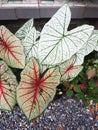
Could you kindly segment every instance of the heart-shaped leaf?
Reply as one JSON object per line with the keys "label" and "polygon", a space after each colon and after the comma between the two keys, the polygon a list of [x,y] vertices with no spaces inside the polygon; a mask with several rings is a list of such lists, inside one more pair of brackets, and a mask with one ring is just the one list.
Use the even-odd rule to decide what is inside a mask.
{"label": "heart-shaped leaf", "polygon": [[12,110],[16,103],[16,88],[18,84],[16,78],[12,72],[8,67],[3,61],[0,61],[0,109],[5,109],[11,111],[12,111]]}
{"label": "heart-shaped leaf", "polygon": [[33,57],[26,66],[24,70],[22,71],[21,76],[21,80],[19,85],[17,89],[17,97],[18,103],[20,107],[23,111],[27,117],[29,121],[30,119],[31,121],[34,117],[35,118],[42,113],[49,103],[53,98],[56,92],[56,86],[59,84],[60,80],[60,76],[59,69],[57,68],[52,68],[47,71],[41,79],[40,76],[40,72],[39,65],[35,59]]}
{"label": "heart-shaped leaf", "polygon": [[75,64],[76,65],[81,65],[83,63],[84,59],[84,57],[90,53],[96,48],[97,48],[98,34],[98,32],[97,32],[94,30],[92,34],[89,38],[88,40],[82,48],[76,53],[77,57]]}
{"label": "heart-shaped leaf", "polygon": [[9,66],[16,68],[24,68],[25,64],[25,58],[23,46],[21,44],[20,40],[11,33],[6,27],[2,26],[0,28],[0,58],[4,60]]}
{"label": "heart-shaped leaf", "polygon": [[70,59],[60,65],[61,79],[63,81],[71,81],[72,80],[82,71],[83,67],[84,66],[74,66],[74,64],[76,59],[76,55],[73,55]]}
{"label": "heart-shaped leaf", "polygon": [[57,12],[44,27],[41,33],[41,36],[39,42],[39,57],[40,63],[45,64],[51,65],[55,65],[65,61],[68,59],[80,49],[87,41],[92,32],[94,27],[93,26],[85,25],[78,27],[70,31],[67,31],[68,26],[70,22],[70,18],[71,16],[69,7],[66,5],[62,6]]}
{"label": "heart-shaped leaf", "polygon": [[25,23],[15,34],[16,36],[17,37],[21,40],[23,40],[26,36],[31,30],[33,27],[34,21],[35,20],[31,19]]}
{"label": "heart-shaped leaf", "polygon": [[40,34],[40,32],[35,29],[35,28],[34,26],[26,36],[22,42],[23,45],[25,50],[25,55],[27,60],[27,62],[29,58],[33,56],[34,57],[38,59],[38,45],[39,41],[37,39],[39,38]]}

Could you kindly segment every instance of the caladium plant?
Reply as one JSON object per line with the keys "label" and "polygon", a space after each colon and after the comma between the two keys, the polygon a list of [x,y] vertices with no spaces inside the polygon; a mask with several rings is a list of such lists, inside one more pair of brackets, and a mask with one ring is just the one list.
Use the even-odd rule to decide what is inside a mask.
{"label": "caladium plant", "polygon": [[32,25],[34,24],[33,19],[31,19],[23,25],[15,34],[21,41],[24,48],[26,60],[27,62],[31,56],[32,58],[32,56],[37,58],[38,60],[38,43],[39,43],[38,39],[40,35],[40,32],[36,30],[36,28]]}
{"label": "caladium plant", "polygon": [[28,61],[31,56],[32,58],[32,56],[37,58],[38,60],[38,49],[39,41],[37,39],[39,38],[40,34],[39,30],[38,32],[34,26],[27,35],[22,42],[23,46],[25,50],[26,61],[27,60]]}
{"label": "caladium plant", "polygon": [[90,53],[94,50],[98,51],[97,48],[98,50],[98,42],[97,44],[98,38],[98,31],[96,30],[94,30],[88,40],[82,48],[76,53],[77,57],[75,64],[76,65],[81,65],[84,61],[84,57]]}
{"label": "caladium plant", "polygon": [[8,67],[6,63],[5,62],[0,60],[0,109],[5,109],[11,111],[12,111],[14,106],[15,106],[16,102],[16,88],[18,84],[16,78],[12,72]]}
{"label": "caladium plant", "polygon": [[34,21],[35,20],[31,19],[23,25],[15,34],[20,40],[24,40],[24,39],[29,32],[30,32],[33,27],[34,23]]}
{"label": "caladium plant", "polygon": [[29,120],[30,120],[36,117],[41,113],[42,113],[45,108],[46,108],[49,103],[53,98],[56,92],[56,86],[59,85],[60,81],[60,73],[58,68],[52,68],[48,69],[44,75],[42,76],[40,76],[40,70],[39,65],[35,59],[33,57],[28,63],[23,71],[22,70],[21,76],[21,80],[19,85],[17,89],[17,100],[20,107],[24,112],[28,119]]}
{"label": "caladium plant", "polygon": [[[23,111],[29,121],[35,118],[43,112],[47,106],[53,99],[56,92],[56,87],[61,83],[65,81],[70,81],[74,79],[78,75],[80,71],[82,71],[83,66],[81,65],[84,61],[84,57],[94,50],[98,51],[98,31],[93,29],[95,28],[90,25],[83,25],[72,30],[68,31],[68,27],[70,23],[71,17],[71,13],[69,7],[65,5],[59,9],[53,16],[48,23],[47,22],[40,33],[34,26],[34,22],[33,19],[30,20],[23,25],[15,34],[15,35],[10,32],[5,26],[0,26],[0,83],[0,109],[12,110],[17,100],[18,104]],[[11,72],[11,68],[22,69],[21,77],[17,84],[16,76]]]}
{"label": "caladium plant", "polygon": [[21,44],[20,40],[14,35],[4,26],[0,26],[0,58],[4,60],[9,66],[16,68],[24,68],[25,64],[25,58],[23,46]]}
{"label": "caladium plant", "polygon": [[73,55],[70,59],[60,65],[61,79],[63,82],[66,81],[71,81],[72,80],[82,71],[83,67],[84,66],[78,66],[80,65],[74,66],[74,64],[76,60],[76,55]]}
{"label": "caladium plant", "polygon": [[[98,51],[98,39],[95,47],[94,50],[97,51]],[[97,35],[98,37],[98,30],[95,30],[95,32]]]}
{"label": "caladium plant", "polygon": [[54,16],[50,19],[48,23],[45,24],[44,28],[43,28],[40,36],[39,45],[39,60],[41,64],[55,65],[60,64],[60,63],[65,61],[69,59],[73,55],[79,51],[79,50],[85,46],[86,46],[86,44],[93,31],[94,27],[89,25],[83,25],[74,29],[70,31],[67,31],[70,21],[71,15],[69,7],[66,5],[64,5],[64,6],[60,8]]}

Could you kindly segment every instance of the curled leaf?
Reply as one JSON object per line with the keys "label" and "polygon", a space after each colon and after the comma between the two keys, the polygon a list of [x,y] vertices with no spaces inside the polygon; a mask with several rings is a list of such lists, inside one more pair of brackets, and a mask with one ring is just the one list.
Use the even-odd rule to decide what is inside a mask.
{"label": "curled leaf", "polygon": [[16,103],[16,88],[18,84],[16,78],[12,72],[8,67],[3,61],[0,61],[0,109],[5,109],[11,111],[12,111],[13,108]]}
{"label": "curled leaf", "polygon": [[1,26],[0,29],[0,58],[4,60],[9,66],[16,68],[24,68],[25,64],[25,58],[23,46],[21,44],[20,40],[11,33],[5,26]]}
{"label": "curled leaf", "polygon": [[57,68],[52,68],[47,71],[41,79],[40,76],[40,72],[39,65],[35,59],[33,58],[32,58],[27,65],[23,71],[22,70],[21,76],[21,80],[19,85],[17,89],[17,97],[18,103],[20,107],[23,111],[29,120],[31,120],[35,118],[42,113],[49,103],[53,98],[56,92],[56,86],[59,84],[60,80],[60,76],[59,69]]}

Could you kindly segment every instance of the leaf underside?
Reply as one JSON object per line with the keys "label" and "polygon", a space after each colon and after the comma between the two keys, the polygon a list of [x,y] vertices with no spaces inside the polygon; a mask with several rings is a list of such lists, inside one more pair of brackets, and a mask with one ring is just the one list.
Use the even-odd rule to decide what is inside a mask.
{"label": "leaf underside", "polygon": [[52,65],[56,65],[61,63],[67,60],[79,50],[87,41],[93,30],[93,26],[85,25],[78,27],[70,31],[67,31],[68,26],[69,26],[71,15],[69,7],[66,5],[64,5],[64,6],[60,8],[54,16],[50,19],[48,23],[47,22],[42,30],[41,35],[39,42],[39,57],[40,63],[45,64]]}
{"label": "leaf underside", "polygon": [[39,77],[40,73],[39,66],[37,62],[34,58],[32,58],[27,65],[23,71],[22,70],[21,76],[21,80],[19,85],[17,89],[17,97],[18,103],[20,107],[23,111],[28,119],[29,120],[31,120],[35,118],[42,113],[49,103],[53,98],[56,92],[56,86],[59,84],[60,80],[60,74],[58,68],[52,68],[48,70],[42,78]]}
{"label": "leaf underside", "polygon": [[83,67],[81,66],[76,65],[78,66],[74,66],[75,61],[76,59],[76,55],[73,55],[70,59],[60,65],[61,79],[63,81],[71,81],[72,80],[82,71]]}
{"label": "leaf underside", "polygon": [[6,64],[7,63],[5,63],[2,61],[0,61],[0,109],[5,109],[9,111],[12,111],[14,106],[15,106],[16,102],[16,88],[18,84],[16,78],[12,72],[11,71]]}
{"label": "leaf underside", "polygon": [[24,68],[25,64],[25,58],[23,46],[21,44],[20,40],[11,33],[6,27],[2,26],[0,26],[0,58],[4,60],[9,66],[16,68]]}

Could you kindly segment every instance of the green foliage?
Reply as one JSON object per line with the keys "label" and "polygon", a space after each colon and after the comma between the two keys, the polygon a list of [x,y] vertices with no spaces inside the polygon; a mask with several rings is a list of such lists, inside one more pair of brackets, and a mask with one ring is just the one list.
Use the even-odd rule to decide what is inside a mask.
{"label": "green foliage", "polygon": [[67,96],[69,94],[67,94],[68,92],[67,91],[69,91],[69,89],[72,90],[74,95],[78,98],[83,100],[85,105],[89,105],[89,104],[91,100],[96,103],[98,103],[98,60],[97,62],[98,56],[98,52],[94,52],[96,51],[93,52],[87,56],[85,58],[84,65],[83,63],[84,68],[83,69],[80,73],[75,79],[70,82],[68,82],[66,83],[65,81],[64,85],[67,89],[66,93]]}
{"label": "green foliage", "polygon": [[[98,102],[97,98],[98,94],[98,54],[96,60],[90,58],[84,61],[84,57],[90,53],[94,50],[98,51],[98,31],[93,29],[95,28],[90,25],[83,25],[72,30],[68,31],[68,27],[70,23],[71,17],[71,12],[68,6],[65,5],[59,9],[53,16],[48,23],[46,23],[41,32],[37,31],[35,27],[34,28],[34,23],[33,19],[30,20],[21,27],[15,34],[15,35],[10,32],[6,27],[0,25],[0,108],[5,109],[11,111],[16,103],[17,102],[20,107],[23,111],[29,121],[35,118],[41,114],[47,106],[53,99],[55,95],[56,91],[56,87],[61,86],[66,90],[62,92],[60,87],[56,92],[60,95],[66,91],[66,96],[71,96],[75,94],[77,98],[82,99],[88,104],[92,99],[94,102]],[[83,67],[81,64],[84,62]],[[93,74],[90,72],[93,71]]]}
{"label": "green foliage", "polygon": [[74,94],[72,90],[71,89],[67,91],[66,94],[68,96],[72,96]]}

